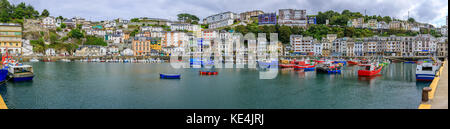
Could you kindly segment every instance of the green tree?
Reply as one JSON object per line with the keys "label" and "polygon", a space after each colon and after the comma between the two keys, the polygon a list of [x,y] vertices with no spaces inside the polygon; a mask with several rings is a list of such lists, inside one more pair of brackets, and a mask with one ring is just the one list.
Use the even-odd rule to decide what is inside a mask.
{"label": "green tree", "polygon": [[129,21],[134,22],[139,22],[139,19],[137,18],[133,18]]}
{"label": "green tree", "polygon": [[46,9],[44,9],[41,14],[42,17],[48,17],[50,14],[48,10]]}
{"label": "green tree", "polygon": [[197,16],[190,14],[186,13],[182,13],[177,15],[179,21],[186,22],[184,23],[198,24],[199,18]]}
{"label": "green tree", "polygon": [[77,39],[80,39],[84,37],[84,34],[78,29],[74,29],[72,30],[68,33],[68,35],[69,37]]}
{"label": "green tree", "polygon": [[66,28],[66,24],[65,23],[61,23],[60,27],[62,28]]}
{"label": "green tree", "polygon": [[408,21],[410,23],[415,23],[416,22],[414,18],[408,18],[407,22]]}
{"label": "green tree", "polygon": [[130,34],[131,37],[133,37],[140,31],[138,29],[134,29]]}
{"label": "green tree", "polygon": [[292,33],[290,27],[286,26],[281,26],[279,29],[279,41],[280,41],[285,44],[288,44],[290,41],[290,36]]}
{"label": "green tree", "polygon": [[87,36],[86,39],[86,43],[85,41],[84,45],[96,45],[107,46],[107,43],[103,40],[105,39],[93,36]]}

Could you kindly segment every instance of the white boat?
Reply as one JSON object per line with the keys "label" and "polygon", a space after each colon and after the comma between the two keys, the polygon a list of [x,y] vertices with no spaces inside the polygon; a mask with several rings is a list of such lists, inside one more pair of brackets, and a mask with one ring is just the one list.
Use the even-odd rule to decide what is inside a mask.
{"label": "white boat", "polygon": [[34,76],[33,67],[30,65],[24,65],[20,63],[14,63],[7,66],[8,72],[8,77],[13,81],[27,81],[32,80]]}
{"label": "white boat", "polygon": [[71,60],[67,59],[62,59],[59,61],[66,62],[71,62]]}
{"label": "white boat", "polygon": [[39,60],[35,58],[32,58],[32,60],[31,58],[29,62],[39,62]]}
{"label": "white boat", "polygon": [[422,60],[424,61],[420,61],[417,63],[416,72],[416,80],[421,81],[433,81],[435,76],[436,76],[436,73],[440,67],[439,63],[436,62],[432,60]]}

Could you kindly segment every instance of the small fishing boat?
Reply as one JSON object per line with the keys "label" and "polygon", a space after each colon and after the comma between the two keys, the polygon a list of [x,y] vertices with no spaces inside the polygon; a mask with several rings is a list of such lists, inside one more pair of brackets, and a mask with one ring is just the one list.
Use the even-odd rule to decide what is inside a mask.
{"label": "small fishing boat", "polygon": [[279,64],[280,68],[292,68],[296,65],[293,64]]}
{"label": "small fishing boat", "polygon": [[66,62],[71,62],[71,60],[67,59],[62,59],[59,61]]}
{"label": "small fishing boat", "polygon": [[13,81],[31,81],[33,79],[34,75],[33,71],[33,67],[29,65],[24,65],[16,63],[17,64],[12,64],[8,66],[8,77]]}
{"label": "small fishing boat", "polygon": [[331,63],[331,62],[323,64],[322,64],[317,67],[316,70],[319,73],[323,73],[330,74],[339,73],[339,74],[341,73],[341,69],[342,67],[338,65],[332,64]]}
{"label": "small fishing boat", "polygon": [[295,64],[294,69],[303,69],[314,70],[315,66],[317,65],[313,64],[315,65],[312,65],[309,59],[301,61],[300,62],[299,60],[298,65],[296,65]]}
{"label": "small fishing boat", "polygon": [[179,74],[160,74],[160,78],[163,79],[180,79],[181,77],[181,75]]}
{"label": "small fishing boat", "polygon": [[339,64],[340,63],[344,65],[348,64],[347,63],[347,61],[342,60],[338,60],[333,62],[335,64]]}
{"label": "small fishing boat", "polygon": [[219,73],[215,71],[199,71],[199,74],[202,75],[216,75]]}
{"label": "small fishing boat", "polygon": [[32,58],[32,60],[31,58],[29,62],[39,62],[39,60],[35,58]]}
{"label": "small fishing boat", "polygon": [[48,59],[44,59],[43,62],[54,62],[56,61],[49,59],[51,58],[46,58]]}
{"label": "small fishing boat", "polygon": [[309,65],[295,65],[294,68],[297,69],[311,69],[312,68],[313,70],[316,65],[314,64],[315,65],[311,65],[307,64]]}
{"label": "small fishing boat", "polygon": [[364,69],[358,70],[358,76],[372,76],[377,74],[382,70],[383,66],[378,66],[378,67],[373,64],[361,64],[363,65],[359,65]]}
{"label": "small fishing boat", "polygon": [[347,61],[348,64],[351,65],[358,65],[359,64],[358,61],[352,59],[352,60]]}
{"label": "small fishing boat", "polygon": [[439,68],[440,67],[438,63],[433,63],[433,61],[429,60],[425,60],[423,61],[419,61],[417,66],[416,67],[416,80],[419,81],[433,81]]}

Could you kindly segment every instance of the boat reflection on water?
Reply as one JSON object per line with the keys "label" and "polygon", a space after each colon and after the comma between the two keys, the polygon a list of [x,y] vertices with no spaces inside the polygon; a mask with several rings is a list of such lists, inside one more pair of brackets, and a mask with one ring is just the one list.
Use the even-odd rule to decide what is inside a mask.
{"label": "boat reflection on water", "polygon": [[298,73],[298,77],[301,78],[311,78],[315,75],[315,71],[306,70],[302,69],[296,69],[294,70],[297,75]]}
{"label": "boat reflection on water", "polygon": [[368,85],[372,85],[377,79],[378,78],[382,76],[381,74],[375,74],[377,75],[369,76],[358,76],[358,81],[367,82],[370,84]]}

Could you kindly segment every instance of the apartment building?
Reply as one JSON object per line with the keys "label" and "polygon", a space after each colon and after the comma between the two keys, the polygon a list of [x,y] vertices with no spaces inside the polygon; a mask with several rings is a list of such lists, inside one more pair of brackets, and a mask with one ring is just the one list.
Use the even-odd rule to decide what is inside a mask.
{"label": "apartment building", "polygon": [[278,24],[282,25],[291,26],[296,26],[305,27],[305,29],[307,25],[307,21],[306,10],[302,10],[286,9],[280,9],[279,12],[278,20]]}
{"label": "apartment building", "polygon": [[16,55],[22,54],[22,46],[23,48],[22,41],[22,27],[20,24],[6,23],[0,23],[0,52],[3,54],[7,52],[10,54],[18,54]]}

